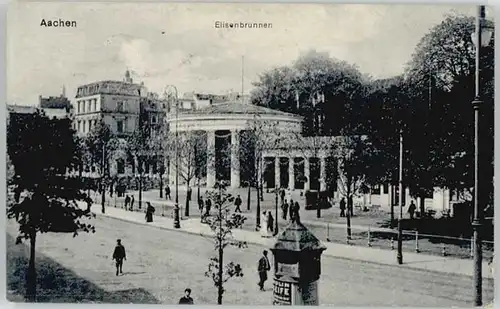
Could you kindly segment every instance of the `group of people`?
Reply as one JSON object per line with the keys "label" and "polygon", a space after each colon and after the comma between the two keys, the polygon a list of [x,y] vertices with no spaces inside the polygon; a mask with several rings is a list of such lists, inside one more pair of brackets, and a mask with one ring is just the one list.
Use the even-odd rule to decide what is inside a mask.
{"label": "group of people", "polygon": [[212,202],[208,197],[204,200],[203,201],[203,197],[200,196],[199,200],[198,198],[198,205],[201,216],[201,221],[204,222],[205,222],[207,217],[209,217],[211,213],[212,203]]}
{"label": "group of people", "polygon": [[300,221],[300,217],[299,213],[300,207],[299,203],[296,200],[295,202],[291,199],[289,205],[288,202],[285,198],[282,203],[281,210],[282,208],[282,218],[287,221],[287,217],[289,218],[291,222],[297,221],[298,222]]}
{"label": "group of people", "polygon": [[133,195],[130,195],[129,197],[128,193],[125,197],[124,203],[124,207],[127,211],[128,210],[132,211],[134,205],[135,199]]}

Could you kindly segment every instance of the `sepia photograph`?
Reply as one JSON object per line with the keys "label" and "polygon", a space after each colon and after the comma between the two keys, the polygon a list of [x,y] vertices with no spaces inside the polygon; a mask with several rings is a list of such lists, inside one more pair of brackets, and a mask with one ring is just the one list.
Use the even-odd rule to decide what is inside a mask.
{"label": "sepia photograph", "polygon": [[291,305],[387,307],[492,307],[494,294],[494,8],[480,5],[238,3],[50,2],[15,1],[8,5],[6,40],[7,97],[6,108],[6,300],[16,303],[215,305]]}

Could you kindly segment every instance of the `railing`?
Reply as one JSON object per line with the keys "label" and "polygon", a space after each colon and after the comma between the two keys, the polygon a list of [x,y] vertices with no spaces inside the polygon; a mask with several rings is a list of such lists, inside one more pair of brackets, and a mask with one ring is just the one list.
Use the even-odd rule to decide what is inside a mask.
{"label": "railing", "polygon": [[[403,238],[403,251],[445,256],[453,256],[463,258],[473,258],[474,254],[474,241],[472,237],[455,237],[420,233],[415,230],[406,230],[402,232]],[[358,245],[395,250],[397,245],[398,231],[395,229],[385,229],[355,226],[351,228],[351,237],[348,237],[346,232],[343,240],[335,236],[330,232],[334,229],[339,229],[338,226],[333,227],[327,224],[325,239],[328,241],[345,243],[351,245]],[[494,241],[482,240],[483,256],[484,260],[488,260],[493,257]]]}

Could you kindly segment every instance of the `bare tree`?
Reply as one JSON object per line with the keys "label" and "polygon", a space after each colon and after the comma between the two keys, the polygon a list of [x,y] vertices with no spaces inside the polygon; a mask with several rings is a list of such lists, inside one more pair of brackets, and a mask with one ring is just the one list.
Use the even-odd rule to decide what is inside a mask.
{"label": "bare tree", "polygon": [[[179,177],[186,183],[186,193],[191,189],[191,182],[196,176],[199,180],[201,177],[201,170],[205,163],[206,159],[201,150],[206,148],[206,142],[207,140],[206,133],[202,131],[188,131],[182,132],[178,135],[178,157],[179,155],[178,165],[177,167],[175,161],[173,165],[179,174]],[[185,216],[190,216],[189,207],[189,201],[188,194],[186,194],[185,209]],[[170,157],[175,156],[175,148],[170,147],[168,152]],[[172,141],[176,136],[169,135],[168,140]]]}
{"label": "bare tree", "polygon": [[339,193],[347,198],[347,211],[346,215],[347,223],[347,233],[349,240],[351,236],[351,217],[353,213],[353,197],[361,192],[365,185],[365,181],[370,172],[372,164],[376,164],[373,159],[378,155],[378,151],[373,147],[367,136],[356,136],[347,136],[337,137],[331,150],[333,156],[337,159],[338,165],[340,184],[339,188]]}
{"label": "bare tree", "polygon": [[219,183],[216,183],[214,191],[207,192],[208,197],[214,202],[214,205],[217,210],[216,214],[209,222],[213,235],[215,249],[218,253],[218,257],[212,257],[208,266],[208,270],[205,272],[205,276],[211,277],[218,290],[218,304],[221,305],[224,291],[224,285],[231,277],[243,277],[241,265],[233,262],[224,265],[224,250],[229,246],[233,246],[239,248],[247,248],[246,242],[235,240],[232,233],[232,229],[239,228],[243,225],[246,218],[240,214],[235,213],[229,216],[229,209],[234,201],[234,197],[226,192],[225,187]]}

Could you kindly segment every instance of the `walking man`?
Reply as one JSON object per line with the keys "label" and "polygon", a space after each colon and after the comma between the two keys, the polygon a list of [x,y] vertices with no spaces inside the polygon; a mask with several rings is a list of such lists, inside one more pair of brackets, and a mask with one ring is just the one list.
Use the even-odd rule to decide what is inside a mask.
{"label": "walking man", "polygon": [[190,288],[186,288],[185,291],[185,295],[179,300],[179,304],[185,304],[189,305],[190,304],[194,304],[194,302],[190,295],[191,295],[191,290]]}
{"label": "walking man", "polygon": [[167,184],[165,188],[165,199],[171,200],[171,196],[170,195],[171,193],[169,185]]}
{"label": "walking man", "polygon": [[207,198],[205,204],[206,210],[205,214],[206,218],[208,216],[210,216],[211,206],[212,206],[211,201],[209,198]]}
{"label": "walking man", "polygon": [[281,203],[284,204],[285,198],[285,190],[286,189],[282,188],[280,190]]}
{"label": "walking man", "polygon": [[133,194],[131,197],[130,206],[130,211],[133,211],[134,203],[135,199]]}
{"label": "walking man", "polygon": [[234,203],[236,207],[235,208],[235,213],[237,212],[241,213],[242,212],[240,208],[240,207],[242,203],[242,201],[240,196],[239,194],[236,198]]}
{"label": "walking man", "polygon": [[116,276],[123,273],[122,271],[123,261],[124,260],[126,260],[126,254],[124,246],[121,243],[121,239],[117,239],[117,244],[114,250],[112,259],[116,261]]}
{"label": "walking man", "polygon": [[145,218],[146,218],[146,222],[153,222],[153,215],[155,211],[155,209],[151,204],[150,202],[147,202],[147,206]]}
{"label": "walking man", "polygon": [[416,209],[416,205],[415,205],[413,200],[412,199],[410,206],[409,204],[408,212],[410,215],[410,219],[413,219],[414,217],[414,216]]}
{"label": "walking man", "polygon": [[342,198],[340,202],[340,217],[345,217],[345,215],[346,203],[344,198]]}
{"label": "walking man", "polygon": [[192,189],[190,186],[187,191],[187,195],[188,201],[191,201],[192,193]]}
{"label": "walking man", "polygon": [[125,204],[124,204],[126,211],[128,208],[128,206],[130,202],[130,198],[129,195],[126,195],[125,200]]}
{"label": "walking man", "polygon": [[263,255],[260,259],[258,263],[258,268],[259,278],[260,280],[258,284],[260,288],[260,291],[264,291],[264,284],[268,277],[267,278],[267,273],[270,269],[270,264],[266,254],[268,254],[267,250],[263,250]]}
{"label": "walking man", "polygon": [[289,206],[287,202],[287,200],[285,200],[282,206],[282,211],[283,215],[282,216],[285,221],[287,219],[287,215]]}

